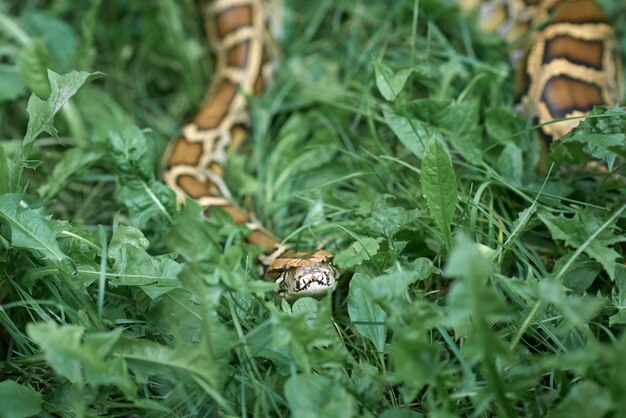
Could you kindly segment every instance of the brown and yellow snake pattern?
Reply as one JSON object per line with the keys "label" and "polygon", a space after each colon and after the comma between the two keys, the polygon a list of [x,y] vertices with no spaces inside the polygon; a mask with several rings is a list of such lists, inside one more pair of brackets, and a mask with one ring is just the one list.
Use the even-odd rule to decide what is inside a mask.
{"label": "brown and yellow snake pattern", "polygon": [[[206,15],[206,25],[210,46],[216,57],[215,73],[205,103],[191,122],[183,128],[180,136],[172,142],[165,157],[163,179],[176,193],[180,205],[188,195],[205,207],[207,216],[215,207],[227,211],[236,223],[245,223],[250,230],[249,241],[266,249],[260,261],[265,267],[265,278],[277,281],[280,294],[290,300],[303,296],[323,296],[335,288],[338,274],[332,263],[332,254],[324,250],[296,254],[260,225],[258,221],[235,204],[222,176],[227,159],[227,151],[237,146],[247,135],[249,116],[246,107],[246,95],[261,93],[270,76],[270,39],[266,30],[262,0],[216,0],[209,3]],[[483,29],[501,32],[510,39],[525,33],[532,27],[540,27],[532,35],[526,59],[527,100],[542,124],[561,118],[584,115],[595,105],[614,105],[618,99],[618,73],[614,51],[614,34],[601,9],[591,0],[492,0],[484,2],[473,0],[458,0],[465,10],[478,9]],[[543,125],[543,133],[556,140],[578,124],[578,119]]]}
{"label": "brown and yellow snake pattern", "polygon": [[523,68],[526,90],[525,102],[530,112],[536,115],[546,136],[551,139],[558,139],[579,124],[580,118],[550,123],[552,120],[584,116],[596,105],[613,106],[619,102],[620,94],[619,78],[620,68],[615,52],[615,34],[601,8],[592,0],[492,0],[479,5],[470,0],[459,0],[468,10],[478,6],[479,21],[483,29],[500,33],[511,42],[527,34],[531,28],[539,28],[530,35]]}

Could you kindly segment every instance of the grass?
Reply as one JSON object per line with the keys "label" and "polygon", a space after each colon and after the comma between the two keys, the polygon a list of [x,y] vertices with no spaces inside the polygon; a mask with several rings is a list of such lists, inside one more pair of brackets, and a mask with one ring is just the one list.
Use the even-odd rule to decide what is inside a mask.
{"label": "grass", "polygon": [[[273,89],[250,101],[254,130],[242,153],[232,156],[225,176],[238,200],[293,246],[304,249],[327,243],[344,275],[334,296],[318,301],[303,298],[291,306],[272,299],[272,285],[261,280],[255,259],[261,250],[245,242],[246,230],[221,213],[206,221],[192,201],[177,213],[172,193],[158,181],[158,163],[167,143],[198,107],[213,72],[202,29],[199,2],[162,0],[151,2],[53,0],[0,3],[0,118],[0,314],[2,351],[0,392],[1,416],[214,416],[553,417],[622,417],[626,384],[626,268],[623,261],[626,193],[623,186],[626,112],[602,108],[554,147],[540,170],[539,130],[531,118],[515,113],[516,91],[503,40],[483,33],[449,1],[286,1],[282,56]],[[624,5],[604,0],[617,28],[623,28]],[[609,162],[612,172],[585,168],[591,156]],[[626,35],[619,29],[619,46],[626,53]]]}

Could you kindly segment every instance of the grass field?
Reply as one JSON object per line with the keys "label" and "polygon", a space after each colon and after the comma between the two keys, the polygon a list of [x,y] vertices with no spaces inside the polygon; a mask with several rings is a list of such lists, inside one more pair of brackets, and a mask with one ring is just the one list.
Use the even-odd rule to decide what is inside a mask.
{"label": "grass field", "polygon": [[[520,95],[502,38],[484,33],[449,0],[357,1],[352,0],[286,1],[283,15],[282,54],[273,89],[250,101],[254,130],[242,153],[231,156],[225,177],[238,201],[292,245],[305,250],[326,243],[343,275],[336,293],[322,300],[302,299],[291,305],[273,300],[273,284],[261,281],[256,258],[261,249],[246,243],[246,230],[221,213],[206,221],[192,200],[178,213],[173,193],[159,181],[159,163],[167,143],[199,107],[213,71],[203,32],[200,2],[185,0],[1,1],[0,13],[0,417],[174,416],[343,417],[623,417],[626,413],[626,268],[624,264],[626,111],[600,109],[545,156],[534,120],[514,111]],[[626,7],[621,0],[602,1],[618,31],[620,49],[626,57]],[[606,161],[613,171],[586,169],[590,157]]]}

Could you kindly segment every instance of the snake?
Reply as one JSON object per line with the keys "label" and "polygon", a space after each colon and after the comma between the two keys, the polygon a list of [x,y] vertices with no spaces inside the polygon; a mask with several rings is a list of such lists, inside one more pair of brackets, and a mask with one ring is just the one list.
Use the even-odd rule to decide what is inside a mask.
{"label": "snake", "polygon": [[480,3],[472,0],[459,0],[465,9],[478,11],[480,25],[482,29],[502,35],[512,44],[530,32],[526,52],[520,65],[526,93],[523,102],[536,116],[545,137],[550,143],[570,132],[595,106],[614,106],[620,101],[620,85],[621,71],[620,60],[616,53],[615,29],[609,25],[606,14],[594,0],[493,0]]}
{"label": "snake", "polygon": [[[250,117],[246,102],[248,96],[261,94],[272,78],[272,41],[267,26],[267,11],[262,0],[212,0],[206,6],[205,23],[209,46],[215,57],[215,70],[204,103],[192,121],[183,127],[179,136],[171,142],[164,157],[163,180],[176,193],[178,205],[183,205],[189,196],[203,206],[206,217],[218,208],[230,214],[234,223],[245,224],[249,230],[248,241],[264,249],[258,260],[263,267],[265,279],[276,283],[278,294],[288,300],[309,296],[318,298],[335,290],[339,273],[333,262],[333,254],[321,248],[308,251],[296,252],[262,225],[255,217],[236,204],[223,176],[228,154],[249,136]],[[613,106],[618,100],[618,71],[615,51],[615,35],[602,10],[591,0],[457,0],[467,12],[477,11],[482,29],[502,34],[510,39],[537,27],[532,33],[523,67],[526,81],[526,102],[532,104],[546,138],[556,140],[571,130],[580,120],[573,119],[550,124],[552,120],[586,115],[596,105]]]}
{"label": "snake", "polygon": [[180,135],[171,142],[165,154],[162,175],[165,182],[176,194],[178,206],[184,205],[187,196],[197,201],[203,208],[204,215],[208,217],[218,208],[230,214],[234,223],[245,224],[249,231],[247,241],[264,249],[259,258],[266,279],[276,283],[278,296],[293,300],[306,296],[318,298],[335,289],[339,274],[332,262],[333,254],[323,248],[296,252],[262,225],[253,215],[236,204],[223,177],[229,151],[236,148],[247,137],[250,117],[246,104],[247,96],[260,94],[271,79],[272,66],[271,55],[272,42],[267,29],[267,18],[262,0],[216,0],[208,3],[205,12],[205,25],[210,49],[215,57],[215,70],[204,103],[193,119],[181,129]]}

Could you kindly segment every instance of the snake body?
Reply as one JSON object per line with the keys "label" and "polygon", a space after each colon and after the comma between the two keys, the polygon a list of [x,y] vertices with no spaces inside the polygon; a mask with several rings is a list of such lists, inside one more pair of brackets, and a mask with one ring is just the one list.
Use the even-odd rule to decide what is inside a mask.
{"label": "snake body", "polygon": [[619,61],[615,53],[615,30],[608,24],[604,11],[592,0],[491,0],[478,6],[481,27],[486,30],[498,32],[512,42],[526,34],[532,28],[539,28],[530,35],[528,51],[522,64],[526,86],[525,102],[535,113],[547,138],[554,140],[563,136],[579,123],[581,119],[573,119],[546,124],[556,119],[585,116],[596,105],[614,106],[619,100]]}
{"label": "snake body", "polygon": [[266,279],[276,281],[279,295],[291,300],[304,296],[319,297],[334,289],[338,273],[332,263],[333,254],[321,249],[309,252],[295,252],[285,245],[248,213],[233,202],[232,196],[223,178],[223,170],[227,160],[227,152],[243,141],[247,135],[249,116],[246,106],[246,94],[260,94],[271,75],[271,67],[268,35],[266,29],[264,11],[261,0],[216,0],[207,5],[205,21],[209,43],[216,59],[215,72],[204,104],[190,123],[183,127],[181,135],[171,143],[164,159],[163,179],[176,193],[179,205],[184,204],[187,195],[204,207],[206,217],[217,207],[231,214],[234,223],[245,223],[250,231],[248,241],[262,247],[265,251],[258,259],[264,267]]}

